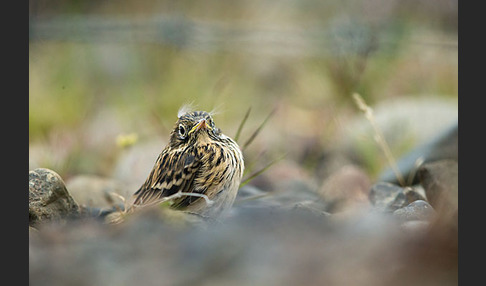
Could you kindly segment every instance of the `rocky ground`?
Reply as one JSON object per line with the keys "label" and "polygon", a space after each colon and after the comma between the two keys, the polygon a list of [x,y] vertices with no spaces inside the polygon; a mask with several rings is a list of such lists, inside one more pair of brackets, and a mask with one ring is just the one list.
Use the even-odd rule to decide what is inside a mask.
{"label": "rocky ground", "polygon": [[[270,182],[260,178],[240,189],[237,200],[229,216],[216,221],[208,221],[160,206],[146,209],[126,217],[123,222],[116,224],[107,223],[105,214],[123,206],[123,199],[133,194],[134,186],[118,177],[77,176],[66,182],[53,170],[38,168],[29,171],[29,273],[31,285],[301,285],[458,285],[458,181],[457,124],[446,132],[425,142],[397,161],[401,172],[410,184],[404,188],[385,170],[378,181],[373,182],[359,165],[348,163],[323,171],[323,181],[315,186],[289,162],[281,162],[268,172],[267,176],[279,176],[286,179]],[[423,164],[409,164],[420,158]]]}

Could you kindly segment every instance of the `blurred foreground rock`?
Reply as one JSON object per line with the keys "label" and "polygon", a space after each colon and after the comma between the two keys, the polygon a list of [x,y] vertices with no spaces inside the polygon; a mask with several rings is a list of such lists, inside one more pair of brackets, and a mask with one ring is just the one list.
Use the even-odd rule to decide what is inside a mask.
{"label": "blurred foreground rock", "polygon": [[298,180],[288,182],[287,187],[279,191],[267,192],[261,190],[253,186],[246,185],[239,190],[234,205],[229,213],[229,217],[236,217],[242,213],[250,211],[259,211],[260,209],[273,210],[277,211],[284,210],[291,212],[307,212],[312,215],[319,216],[326,216],[330,214],[327,212],[328,206],[317,193],[311,190],[308,185]]}
{"label": "blurred foreground rock", "polygon": [[193,224],[180,224],[168,221],[153,211],[131,217],[121,224],[108,225],[92,220],[78,220],[66,225],[54,224],[44,224],[29,241],[29,272],[31,285],[176,285],[376,285],[457,285],[457,245],[453,238],[445,237],[440,229],[435,229],[423,237],[402,231],[388,215],[367,212],[344,221],[326,217],[319,217],[307,212],[293,212],[277,208],[259,208],[240,212],[236,216],[200,227]]}
{"label": "blurred foreground rock", "polygon": [[376,210],[383,212],[392,212],[398,209],[406,206],[414,201],[419,200],[425,200],[423,190],[420,186],[408,187],[401,187],[397,185],[386,182],[379,182],[372,186],[369,194],[369,198],[371,203]]}
{"label": "blurred foreground rock", "polygon": [[35,225],[41,222],[52,220],[62,220],[68,217],[78,216],[80,211],[78,205],[70,195],[67,190],[62,179],[58,174],[51,170],[42,168],[38,168],[29,172],[29,225]]}
{"label": "blurred foreground rock", "polygon": [[[457,193],[457,163],[448,161],[425,164],[420,170],[421,185],[403,187],[385,182],[378,182],[371,186],[368,178],[359,168],[351,167],[338,170],[316,189],[304,179],[280,175],[285,179],[274,185],[275,189],[268,192],[251,185],[243,186],[228,217],[212,220],[170,209],[167,205],[148,207],[131,214],[112,213],[124,217],[118,224],[111,224],[86,216],[75,217],[58,214],[69,223],[60,223],[56,220],[45,220],[29,230],[29,278],[31,285],[117,285],[322,285],[397,286],[420,285],[441,286],[458,285],[458,233],[455,218],[443,206],[454,206]],[[64,196],[70,197],[60,178],[51,174],[56,181],[44,175],[35,186],[53,181],[61,188]],[[105,182],[92,187],[102,194],[104,188],[110,189],[111,183]],[[355,210],[346,216],[337,211]],[[369,207],[360,208],[361,203]]]}
{"label": "blurred foreground rock", "polygon": [[249,210],[261,208],[278,209],[283,209],[295,212],[307,212],[319,216],[328,216],[329,205],[317,191],[317,187],[303,168],[294,162],[283,160],[267,171],[253,179],[250,184],[243,186],[238,192],[236,200],[230,214],[232,216],[236,216],[239,212]]}
{"label": "blurred foreground rock", "polygon": [[419,173],[418,175],[426,193],[429,202],[437,211],[441,213],[441,218],[448,221],[451,220],[457,225],[458,213],[458,162],[454,160],[442,160],[425,164],[419,169]]}
{"label": "blurred foreground rock", "polygon": [[436,162],[425,164],[419,169],[419,175],[421,183],[424,187],[428,198],[431,204],[437,206],[444,200],[451,204],[457,204],[458,196],[458,165],[457,161],[451,160],[442,160]]}
{"label": "blurred foreground rock", "polygon": [[428,221],[432,219],[435,214],[435,211],[430,204],[425,201],[421,200],[417,200],[402,208],[396,210],[393,213],[394,216],[403,221]]}

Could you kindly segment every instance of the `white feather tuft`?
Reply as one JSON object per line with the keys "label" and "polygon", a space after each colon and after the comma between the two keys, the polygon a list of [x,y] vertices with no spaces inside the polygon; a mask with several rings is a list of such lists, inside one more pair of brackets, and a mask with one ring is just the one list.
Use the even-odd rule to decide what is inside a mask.
{"label": "white feather tuft", "polygon": [[208,113],[212,116],[216,115],[217,114],[222,113],[222,104],[219,105],[215,107],[210,111]]}
{"label": "white feather tuft", "polygon": [[182,105],[180,109],[178,111],[178,118],[180,118],[185,114],[195,110],[192,101],[191,103],[187,103]]}

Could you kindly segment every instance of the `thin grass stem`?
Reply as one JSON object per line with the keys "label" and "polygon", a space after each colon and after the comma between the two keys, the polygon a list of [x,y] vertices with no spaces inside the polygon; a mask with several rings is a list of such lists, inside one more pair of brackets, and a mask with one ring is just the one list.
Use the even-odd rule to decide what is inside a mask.
{"label": "thin grass stem", "polygon": [[372,127],[375,134],[374,138],[377,143],[384,153],[385,156],[397,179],[401,186],[405,186],[405,181],[400,171],[399,170],[395,160],[389,147],[381,131],[376,122],[374,117],[372,108],[368,106],[362,97],[358,94],[354,92],[353,97],[355,102],[358,107],[364,114],[366,118],[370,123]]}
{"label": "thin grass stem", "polygon": [[275,113],[276,109],[275,107],[260,125],[253,133],[248,140],[244,144],[242,149],[245,149],[248,145],[252,143],[252,142],[256,137],[268,121],[273,115]]}
{"label": "thin grass stem", "polygon": [[269,168],[276,163],[284,158],[287,154],[286,153],[284,154],[278,158],[270,162],[262,168],[259,170],[255,172],[250,175],[240,183],[240,188],[242,187],[251,181],[252,179],[266,171]]}
{"label": "thin grass stem", "polygon": [[239,126],[237,130],[237,132],[234,138],[235,141],[238,142],[239,137],[244,126],[248,118],[251,111],[251,106],[250,106],[247,111]]}

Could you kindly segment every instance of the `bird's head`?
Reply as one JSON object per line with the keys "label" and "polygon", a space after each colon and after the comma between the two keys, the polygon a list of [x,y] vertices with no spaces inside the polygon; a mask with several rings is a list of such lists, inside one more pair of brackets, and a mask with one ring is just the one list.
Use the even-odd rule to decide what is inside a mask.
{"label": "bird's head", "polygon": [[191,111],[179,115],[178,119],[171,133],[170,142],[169,142],[172,147],[178,147],[187,144],[195,144],[201,141],[206,141],[211,140],[215,141],[219,140],[221,133],[220,129],[216,127],[212,117],[209,112],[201,111]]}

